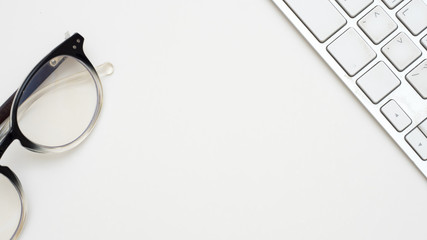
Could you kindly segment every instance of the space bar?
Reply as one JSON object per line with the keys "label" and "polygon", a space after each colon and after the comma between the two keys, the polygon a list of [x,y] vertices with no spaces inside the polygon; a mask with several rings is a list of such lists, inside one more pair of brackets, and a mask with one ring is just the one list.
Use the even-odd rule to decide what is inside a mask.
{"label": "space bar", "polygon": [[330,2],[329,0],[284,0],[285,2],[320,42],[324,42],[332,36],[336,32],[346,24],[346,20]]}

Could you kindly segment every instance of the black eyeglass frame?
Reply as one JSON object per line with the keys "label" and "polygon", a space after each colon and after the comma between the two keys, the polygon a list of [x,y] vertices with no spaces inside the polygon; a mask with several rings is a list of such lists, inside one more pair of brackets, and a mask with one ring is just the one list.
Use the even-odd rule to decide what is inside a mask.
{"label": "black eyeglass frame", "polygon": [[[99,116],[102,105],[103,96],[102,91],[102,87],[99,76],[94,67],[84,53],[83,48],[84,39],[80,34],[76,33],[55,48],[34,67],[18,90],[0,107],[0,122],[10,125],[6,130],[2,129],[1,135],[3,136],[0,145],[0,160],[6,150],[14,140],[18,139],[22,146],[32,151],[45,153],[46,152],[62,152],[70,149],[76,146],[84,140],[92,131]],[[67,144],[59,146],[46,146],[34,143],[25,136],[19,128],[17,116],[21,97],[25,100],[28,96],[23,96],[24,92],[31,83],[35,85],[30,87],[33,91],[38,88],[43,81],[43,78],[38,84],[34,84],[34,76],[51,60],[60,56],[67,57],[71,57],[79,61],[86,69],[90,74],[93,79],[96,86],[97,96],[97,105],[91,121],[83,133],[74,140]],[[10,240],[14,240],[18,238],[23,228],[26,216],[26,207],[23,190],[20,182],[16,175],[7,167],[0,165],[0,174],[7,178],[15,188],[20,198],[21,208],[20,220],[17,227]],[[61,64],[58,64],[44,75],[45,79]],[[10,119],[6,122],[9,117]]]}
{"label": "black eyeglass frame", "polygon": [[[17,91],[11,105],[10,118],[10,128],[8,133],[0,144],[0,158],[12,142],[17,139],[19,140],[22,146],[32,151],[39,152],[62,152],[70,149],[76,146],[86,138],[93,129],[100,112],[102,104],[102,86],[98,75],[94,67],[84,53],[83,48],[84,39],[80,34],[76,33],[67,39],[53,50],[36,65],[26,78],[22,85]],[[60,56],[67,56],[72,57],[79,61],[88,71],[95,81],[97,93],[97,100],[98,104],[91,122],[83,133],[77,138],[68,144],[59,146],[47,146],[34,143],[25,136],[19,128],[17,116],[19,105],[19,100],[23,95],[24,91],[33,80],[36,73],[51,60]],[[4,105],[1,107],[9,107]],[[0,108],[0,114],[2,111]]]}
{"label": "black eyeglass frame", "polygon": [[11,240],[14,240],[18,238],[23,229],[24,224],[26,217],[26,204],[24,195],[21,184],[18,178],[9,168],[4,166],[0,166],[0,174],[7,178],[11,183],[14,187],[20,199],[21,210],[19,223],[12,236],[11,235]]}

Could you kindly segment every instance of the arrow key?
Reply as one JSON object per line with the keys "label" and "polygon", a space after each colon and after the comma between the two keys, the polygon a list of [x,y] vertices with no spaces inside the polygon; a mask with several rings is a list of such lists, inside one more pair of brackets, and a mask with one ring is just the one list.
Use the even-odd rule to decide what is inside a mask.
{"label": "arrow key", "polygon": [[400,132],[407,128],[412,122],[410,118],[408,116],[397,103],[396,101],[392,100],[391,100],[385,104],[381,109],[381,111],[383,114],[389,121],[394,127],[396,130]]}
{"label": "arrow key", "polygon": [[410,145],[417,153],[423,160],[427,160],[427,139],[425,135],[423,134],[419,128],[416,128],[410,132],[405,138],[406,140]]}

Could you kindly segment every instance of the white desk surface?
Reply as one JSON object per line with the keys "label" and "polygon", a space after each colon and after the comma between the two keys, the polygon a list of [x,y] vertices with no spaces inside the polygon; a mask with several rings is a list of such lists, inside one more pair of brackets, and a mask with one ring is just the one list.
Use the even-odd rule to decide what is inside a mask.
{"label": "white desk surface", "polygon": [[424,239],[427,214],[427,181],[393,142],[269,0],[228,0],[98,1],[44,1],[10,1],[0,4],[1,39],[1,98],[6,99],[38,61],[63,40],[64,31],[77,31],[85,37],[85,51],[95,66],[109,60],[115,65],[115,75],[103,80],[105,100],[102,114],[95,131],[80,147],[66,154],[45,155],[29,152],[17,142],[13,143],[1,160],[1,164],[9,166],[21,179],[28,201],[29,213],[22,239],[181,239],[185,240],[218,239],[329,239]]}

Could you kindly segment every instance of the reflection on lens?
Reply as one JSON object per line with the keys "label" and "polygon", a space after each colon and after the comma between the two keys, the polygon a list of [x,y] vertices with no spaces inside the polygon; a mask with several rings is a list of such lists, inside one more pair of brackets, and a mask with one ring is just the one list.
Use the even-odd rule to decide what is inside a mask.
{"label": "reflection on lens", "polygon": [[25,88],[19,102],[19,106],[17,118],[19,127],[24,135],[31,141],[37,144],[52,147],[63,146],[68,144],[79,138],[86,130],[96,116],[96,111],[98,103],[98,91],[97,86],[93,77],[87,69],[75,58],[68,56],[59,56],[46,63],[34,76]]}
{"label": "reflection on lens", "polygon": [[19,226],[21,218],[22,208],[20,195],[15,187],[7,177],[0,173],[0,239],[12,239]]}

